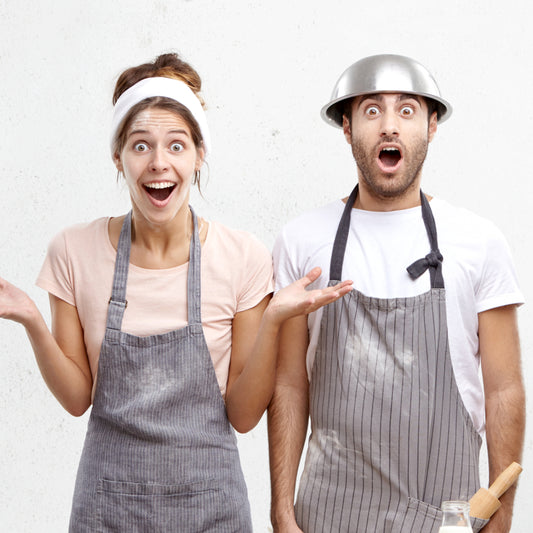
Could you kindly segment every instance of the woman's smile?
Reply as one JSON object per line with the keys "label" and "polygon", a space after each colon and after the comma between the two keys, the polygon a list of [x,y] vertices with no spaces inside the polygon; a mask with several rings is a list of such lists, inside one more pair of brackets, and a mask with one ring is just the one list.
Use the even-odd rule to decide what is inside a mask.
{"label": "woman's smile", "polygon": [[177,185],[169,181],[162,182],[152,182],[144,184],[143,186],[146,191],[148,195],[156,206],[160,207],[164,207],[168,202]]}

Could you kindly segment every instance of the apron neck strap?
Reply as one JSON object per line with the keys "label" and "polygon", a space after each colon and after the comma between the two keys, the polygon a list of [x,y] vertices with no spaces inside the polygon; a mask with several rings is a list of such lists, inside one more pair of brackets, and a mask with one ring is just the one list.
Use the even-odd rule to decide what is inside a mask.
{"label": "apron neck strap", "polygon": [[109,303],[107,319],[107,328],[120,331],[124,312],[127,305],[126,292],[131,243],[131,230],[132,210],[125,217],[122,226],[117,249],[112,290],[112,294]]}
{"label": "apron neck strap", "polygon": [[346,203],[337,231],[334,242],[330,265],[330,280],[342,281],[342,270],[350,224],[351,212],[358,194],[358,183],[351,193]]}
{"label": "apron neck strap", "polygon": [[[416,279],[428,269],[430,270],[430,274],[431,288],[444,288],[444,282],[442,272],[442,262],[443,258],[438,248],[438,241],[435,221],[428,201],[422,191],[420,192],[422,216],[430,244],[431,252],[423,258],[415,262],[406,269],[412,279]],[[349,197],[346,203],[337,231],[334,242],[330,265],[330,280],[341,281],[343,264],[349,231],[350,225],[351,212],[358,194],[358,185],[356,185]]]}
{"label": "apron neck strap", "polygon": [[[117,248],[112,293],[109,303],[107,319],[107,328],[120,331],[124,313],[128,303],[126,299],[126,292],[131,246],[131,232],[132,210],[125,217],[122,227]],[[193,222],[193,230],[190,243],[187,282],[187,292],[188,324],[201,323],[201,248],[199,236],[197,216],[189,205]]]}
{"label": "apron neck strap", "polygon": [[193,226],[193,230],[190,243],[188,272],[187,293],[188,321],[189,325],[194,324],[201,324],[201,248],[197,217],[192,207],[189,207],[192,216]]}
{"label": "apron neck strap", "polygon": [[444,281],[442,271],[442,265],[443,257],[438,247],[438,243],[436,226],[432,211],[425,195],[420,191],[422,214],[431,249],[430,253],[423,258],[416,261],[406,268],[410,277],[414,280],[421,276],[425,271],[429,269],[430,275],[431,288],[444,288]]}

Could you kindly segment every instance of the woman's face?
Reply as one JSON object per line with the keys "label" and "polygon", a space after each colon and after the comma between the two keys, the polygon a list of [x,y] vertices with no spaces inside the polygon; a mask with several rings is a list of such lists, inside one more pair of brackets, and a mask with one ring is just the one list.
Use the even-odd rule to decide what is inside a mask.
{"label": "woman's face", "polygon": [[197,150],[192,139],[189,126],[178,114],[159,108],[148,108],[137,115],[130,125],[124,146],[115,162],[118,170],[123,172],[129,189],[135,216],[140,216],[153,225],[160,225],[171,221],[181,209],[187,209],[191,184],[195,171],[200,169],[203,162],[204,153],[202,149]]}

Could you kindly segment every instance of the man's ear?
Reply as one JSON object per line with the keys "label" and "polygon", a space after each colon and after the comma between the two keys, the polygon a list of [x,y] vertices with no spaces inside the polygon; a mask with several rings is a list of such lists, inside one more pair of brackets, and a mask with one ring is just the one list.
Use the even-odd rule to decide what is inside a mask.
{"label": "man's ear", "polygon": [[346,115],[343,115],[343,124],[342,122],[343,132],[346,140],[351,146],[352,141],[352,137],[351,126],[350,122]]}
{"label": "man's ear", "polygon": [[436,133],[437,129],[437,119],[438,119],[436,110],[434,111],[429,119],[428,126],[428,140],[430,143],[433,139]]}

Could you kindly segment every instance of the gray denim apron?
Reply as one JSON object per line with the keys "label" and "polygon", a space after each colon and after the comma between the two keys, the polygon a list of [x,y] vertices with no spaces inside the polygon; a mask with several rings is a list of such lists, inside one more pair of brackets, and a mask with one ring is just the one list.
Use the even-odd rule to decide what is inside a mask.
{"label": "gray denim apron", "polygon": [[[311,437],[296,504],[297,522],[305,533],[346,532],[389,533],[437,533],[441,522],[441,502],[447,500],[469,500],[479,487],[478,462],[481,440],[461,399],[455,380],[449,353],[444,283],[442,275],[442,257],[438,249],[436,227],[428,201],[421,192],[422,213],[432,252],[407,269],[414,279],[430,269],[431,291],[414,297],[387,299],[368,297],[355,290],[324,309],[317,352],[311,375],[310,394]],[[358,191],[357,186],[349,198],[338,228],[331,259],[330,286],[342,279],[342,267],[350,225],[350,216]],[[474,531],[479,531],[486,521],[474,519]]]}
{"label": "gray denim apron", "polygon": [[181,329],[158,335],[139,337],[122,332],[121,325],[126,304],[126,290],[131,242],[131,212],[125,218],[118,245],[112,294],[109,304],[106,329],[100,355],[95,396],[77,477],[69,532],[125,532],[129,533],[180,532],[251,532],[252,528],[246,488],[239,460],[235,434],[230,426],[201,324],[200,271],[201,251],[196,217],[193,212],[194,231],[191,241],[187,283],[188,325]]}

